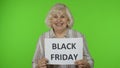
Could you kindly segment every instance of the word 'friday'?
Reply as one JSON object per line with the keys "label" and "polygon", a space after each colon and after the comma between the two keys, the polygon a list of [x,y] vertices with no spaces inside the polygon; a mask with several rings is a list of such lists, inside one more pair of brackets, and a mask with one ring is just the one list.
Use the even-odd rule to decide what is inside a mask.
{"label": "word 'friday'", "polygon": [[76,49],[75,45],[77,44],[75,43],[66,43],[68,44],[62,43],[61,45],[58,43],[52,43],[52,49],[60,49],[58,50],[63,49]]}
{"label": "word 'friday'", "polygon": [[51,54],[51,60],[76,60],[78,55],[79,54],[68,54],[70,55],[62,54]]}

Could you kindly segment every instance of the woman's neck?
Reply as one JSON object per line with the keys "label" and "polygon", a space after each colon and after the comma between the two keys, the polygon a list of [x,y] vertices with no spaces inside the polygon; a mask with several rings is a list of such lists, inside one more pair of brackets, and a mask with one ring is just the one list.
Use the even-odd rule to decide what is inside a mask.
{"label": "woman's neck", "polygon": [[66,29],[64,30],[54,30],[55,34],[57,38],[63,38],[65,35],[67,31]]}

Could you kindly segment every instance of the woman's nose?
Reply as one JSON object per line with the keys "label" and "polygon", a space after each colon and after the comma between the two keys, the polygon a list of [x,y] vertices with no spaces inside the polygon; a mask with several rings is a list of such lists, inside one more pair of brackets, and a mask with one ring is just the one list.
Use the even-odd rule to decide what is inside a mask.
{"label": "woman's nose", "polygon": [[59,18],[56,20],[59,22],[61,22],[61,19]]}

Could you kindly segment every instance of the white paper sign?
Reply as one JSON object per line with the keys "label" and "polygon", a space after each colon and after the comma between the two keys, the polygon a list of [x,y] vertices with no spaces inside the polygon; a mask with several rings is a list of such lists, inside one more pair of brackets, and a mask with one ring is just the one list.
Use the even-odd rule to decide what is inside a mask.
{"label": "white paper sign", "polygon": [[74,64],[75,60],[81,60],[83,57],[83,39],[81,38],[46,38],[45,41],[45,56],[48,60],[49,61],[48,64],[55,64],[53,65],[58,64],[65,65],[70,64]]}

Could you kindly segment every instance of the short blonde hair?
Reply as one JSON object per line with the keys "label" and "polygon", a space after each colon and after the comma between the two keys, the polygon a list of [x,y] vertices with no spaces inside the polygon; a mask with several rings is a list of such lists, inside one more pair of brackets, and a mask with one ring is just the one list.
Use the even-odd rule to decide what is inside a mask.
{"label": "short blonde hair", "polygon": [[69,20],[68,27],[69,28],[71,28],[73,25],[73,18],[68,8],[63,4],[57,3],[57,4],[53,6],[51,10],[49,12],[47,16],[45,21],[49,28],[50,27],[51,29],[51,25],[49,24],[51,24],[50,20],[52,16],[52,13],[58,10],[58,11],[61,10],[65,10]]}

